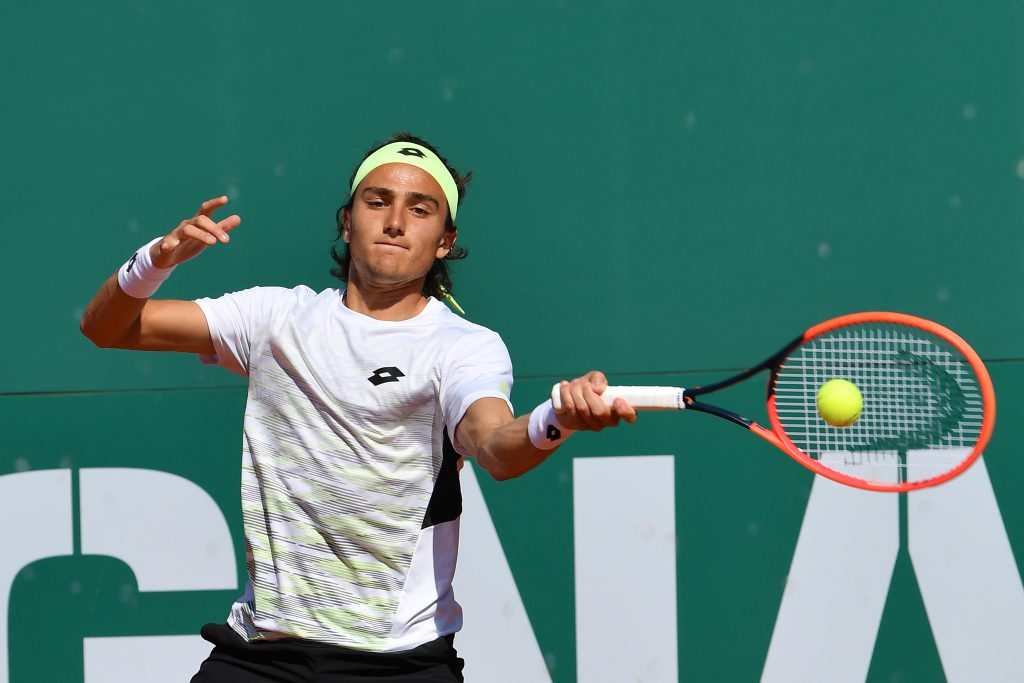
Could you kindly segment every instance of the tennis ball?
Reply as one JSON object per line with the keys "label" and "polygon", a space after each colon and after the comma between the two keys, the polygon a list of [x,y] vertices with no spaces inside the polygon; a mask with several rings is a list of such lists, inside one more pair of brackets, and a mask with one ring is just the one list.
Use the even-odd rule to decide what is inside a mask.
{"label": "tennis ball", "polygon": [[863,398],[857,387],[851,382],[844,379],[833,379],[824,383],[819,389],[817,396],[817,406],[818,412],[822,419],[829,424],[836,427],[846,427],[851,425],[859,419],[863,408]]}

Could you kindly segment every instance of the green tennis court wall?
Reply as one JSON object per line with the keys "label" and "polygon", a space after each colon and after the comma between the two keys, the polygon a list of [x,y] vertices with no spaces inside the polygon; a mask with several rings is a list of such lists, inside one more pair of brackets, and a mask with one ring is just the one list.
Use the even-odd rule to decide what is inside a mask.
{"label": "green tennis court wall", "polygon": [[[237,485],[243,386],[237,378],[185,356],[97,350],[77,333],[77,320],[97,285],[140,245],[190,215],[201,200],[224,193],[244,220],[231,242],[180,268],[160,295],[190,299],[261,284],[331,286],[329,248],[348,176],[369,144],[405,127],[435,142],[456,165],[475,173],[458,225],[471,257],[453,267],[457,297],[472,319],[502,332],[516,365],[515,406],[524,412],[543,399],[552,381],[600,367],[615,381],[691,384],[755,362],[812,323],[845,312],[888,308],[931,318],[960,332],[988,362],[1000,400],[999,424],[984,463],[1019,578],[1024,512],[1015,493],[1024,478],[1012,425],[1022,417],[1010,398],[1024,385],[1024,305],[1018,284],[1024,240],[1023,8],[1010,2],[968,7],[959,3],[749,4],[592,3],[403,5],[397,14],[369,4],[308,3],[300,10],[264,2],[113,3],[98,7],[14,3],[0,8],[0,54],[8,66],[0,115],[5,329],[0,377],[5,431],[0,466],[9,543],[28,548],[17,521],[43,515],[45,504],[19,496],[26,473],[69,471],[70,551],[9,569],[8,660],[0,669],[12,682],[82,679],[82,638],[190,634],[204,621],[222,619],[245,574],[238,553],[234,587],[146,592],[123,560],[82,552],[81,474],[109,467],[168,472],[191,482],[218,504],[237,552],[241,545]],[[556,682],[577,680],[572,501],[573,461],[590,457],[672,455],[675,469],[676,589],[677,663],[680,680],[755,680],[763,673],[813,480],[794,463],[731,426],[691,415],[645,415],[637,426],[574,438],[540,469],[513,483],[479,482],[550,676]],[[901,546],[866,680],[942,680],[943,662],[906,547]],[[759,418],[761,387],[735,389],[735,403]],[[43,636],[61,656],[35,660]]]}

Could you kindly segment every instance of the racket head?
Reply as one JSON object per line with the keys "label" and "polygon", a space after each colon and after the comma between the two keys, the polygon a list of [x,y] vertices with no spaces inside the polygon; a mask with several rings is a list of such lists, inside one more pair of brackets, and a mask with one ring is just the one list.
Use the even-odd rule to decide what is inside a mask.
{"label": "racket head", "polygon": [[[779,446],[811,471],[843,484],[873,491],[903,492],[941,484],[961,474],[981,455],[992,434],[995,420],[995,393],[988,373],[978,354],[958,335],[937,323],[901,313],[867,312],[838,317],[810,328],[799,343],[770,371],[767,412]],[[845,379],[857,386],[863,397],[863,409],[859,419],[848,427],[829,426],[818,414],[816,400],[819,387],[830,379]]]}

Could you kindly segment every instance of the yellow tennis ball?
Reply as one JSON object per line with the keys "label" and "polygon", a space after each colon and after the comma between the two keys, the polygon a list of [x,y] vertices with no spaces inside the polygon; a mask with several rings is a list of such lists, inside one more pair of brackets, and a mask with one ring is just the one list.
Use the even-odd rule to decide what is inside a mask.
{"label": "yellow tennis ball", "polygon": [[817,396],[817,406],[818,412],[822,419],[829,424],[836,427],[846,427],[851,425],[859,419],[863,408],[863,398],[857,387],[851,382],[844,379],[833,379],[824,383],[819,389]]}

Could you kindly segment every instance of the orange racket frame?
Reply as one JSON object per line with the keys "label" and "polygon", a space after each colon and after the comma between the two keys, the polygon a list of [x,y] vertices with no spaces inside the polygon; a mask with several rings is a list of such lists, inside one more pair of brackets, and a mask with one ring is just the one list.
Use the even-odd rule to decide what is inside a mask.
{"label": "orange racket frame", "polygon": [[845,315],[821,323],[807,330],[797,343],[787,347],[786,352],[840,327],[851,325],[876,322],[907,325],[917,327],[943,339],[956,348],[968,362],[976,375],[983,401],[983,417],[978,439],[969,455],[956,467],[933,478],[907,482],[891,483],[873,482],[846,475],[825,466],[799,449],[785,433],[776,408],[774,389],[774,380],[780,365],[773,369],[769,385],[767,409],[772,431],[754,423],[749,428],[761,437],[774,444],[807,468],[825,477],[843,484],[869,490],[889,492],[904,492],[937,485],[950,480],[967,470],[983,452],[991,437],[994,428],[996,412],[995,392],[988,371],[978,354],[959,335],[945,327],[929,320],[906,314],[891,312],[866,312]]}

